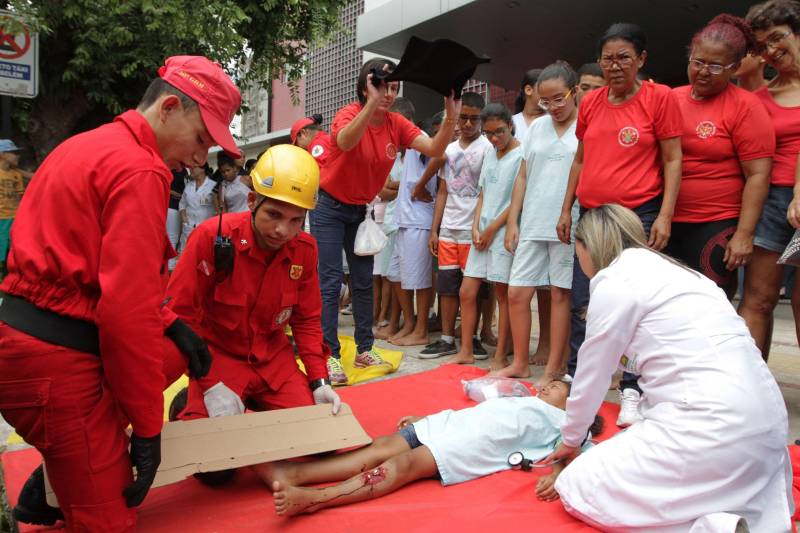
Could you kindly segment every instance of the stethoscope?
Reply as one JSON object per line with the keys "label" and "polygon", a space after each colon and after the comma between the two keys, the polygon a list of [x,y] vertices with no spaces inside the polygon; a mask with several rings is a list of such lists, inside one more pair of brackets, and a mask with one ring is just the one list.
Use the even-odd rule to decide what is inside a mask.
{"label": "stethoscope", "polygon": [[552,462],[544,464],[537,464],[532,460],[524,457],[523,453],[519,451],[515,451],[510,454],[507,459],[508,464],[510,465],[512,469],[526,471],[530,471],[534,468],[547,468],[561,461],[561,459],[558,459]]}

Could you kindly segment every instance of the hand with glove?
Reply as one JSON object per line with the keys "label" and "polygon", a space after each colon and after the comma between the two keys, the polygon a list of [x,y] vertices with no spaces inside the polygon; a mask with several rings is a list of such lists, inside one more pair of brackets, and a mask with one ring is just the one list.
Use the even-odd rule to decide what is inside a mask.
{"label": "hand with glove", "polygon": [[331,385],[324,380],[318,380],[318,382],[323,382],[314,387],[312,383],[312,392],[315,404],[319,404],[328,403],[332,404],[332,414],[336,415],[339,411],[341,406],[341,401],[339,396],[333,389]]}
{"label": "hand with glove", "polygon": [[211,366],[211,355],[205,342],[184,322],[180,319],[176,319],[166,330],[165,333],[188,359],[188,369],[190,377],[198,379],[207,375]]}
{"label": "hand with glove", "polygon": [[238,394],[233,391],[220,381],[203,393],[205,406],[210,417],[228,416],[242,414],[245,409],[243,403]]}
{"label": "hand with glove", "polygon": [[136,470],[136,480],[129,486],[122,491],[128,508],[140,505],[145,498],[152,484],[161,461],[161,434],[146,438],[132,434],[130,441],[130,455],[133,466]]}

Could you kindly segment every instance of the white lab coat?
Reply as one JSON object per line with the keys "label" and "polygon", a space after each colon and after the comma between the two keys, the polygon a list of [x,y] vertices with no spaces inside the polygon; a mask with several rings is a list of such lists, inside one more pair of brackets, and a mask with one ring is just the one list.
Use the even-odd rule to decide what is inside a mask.
{"label": "white lab coat", "polygon": [[216,183],[211,179],[207,177],[201,186],[197,187],[196,183],[193,179],[185,186],[179,205],[181,211],[185,210],[187,215],[187,222],[183,223],[180,242],[180,250],[183,250],[190,234],[198,224],[215,215],[213,201],[214,190]]}
{"label": "white lab coat", "polygon": [[602,402],[617,366],[625,364],[627,370],[640,375],[639,384],[644,394],[640,406],[644,420],[580,456],[563,471],[555,486],[568,512],[604,530],[689,531],[731,531],[730,524],[710,529],[708,515],[725,511],[745,518],[752,532],[776,533],[791,530],[791,468],[787,452],[788,422],[785,406],[779,389],[742,321],[715,283],[643,249],[629,249],[591,280],[586,339],[578,354],[578,366],[567,407],[567,418],[562,428],[562,441],[571,446],[579,445]]}

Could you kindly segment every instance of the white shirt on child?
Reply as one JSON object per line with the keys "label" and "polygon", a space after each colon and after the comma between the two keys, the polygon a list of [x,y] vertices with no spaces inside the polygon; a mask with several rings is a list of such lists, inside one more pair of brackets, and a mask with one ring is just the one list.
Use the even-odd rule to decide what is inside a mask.
{"label": "white shirt on child", "polygon": [[[500,215],[510,204],[514,183],[523,158],[523,150],[521,144],[505,154],[502,158],[498,159],[496,149],[488,150],[485,155],[479,180],[479,185],[483,192],[483,199],[479,222],[479,230],[484,231],[488,225]],[[506,226],[504,225],[495,235],[490,246],[491,251],[504,251],[504,239]]]}
{"label": "white shirt on child", "polygon": [[[520,225],[520,241],[536,240],[557,242],[556,226],[559,219],[568,181],[570,169],[578,146],[578,140],[575,134],[577,120],[559,137],[557,133],[551,116],[547,115],[538,119],[531,124],[523,143],[527,182]],[[573,227],[577,221],[578,209],[576,201],[573,207]]]}
{"label": "white shirt on child", "polygon": [[512,121],[514,125],[514,136],[521,142],[523,141],[530,126],[526,122],[524,116],[522,112],[512,115]]}
{"label": "white shirt on child", "polygon": [[[420,153],[412,149],[407,149],[404,157],[403,170],[400,180],[400,184],[396,201],[395,224],[402,228],[409,228],[430,229],[434,211],[434,202],[416,201],[412,199],[412,193],[416,185],[426,168],[428,159]],[[426,189],[434,200],[436,195],[436,180],[434,176],[426,185]]]}
{"label": "white shirt on child", "polygon": [[444,168],[444,179],[446,183],[448,195],[441,224],[442,228],[454,230],[471,230],[474,214],[477,204],[479,189],[478,183],[485,153],[493,147],[485,136],[481,135],[465,148],[460,148],[459,139],[449,144],[445,152],[446,160]]}

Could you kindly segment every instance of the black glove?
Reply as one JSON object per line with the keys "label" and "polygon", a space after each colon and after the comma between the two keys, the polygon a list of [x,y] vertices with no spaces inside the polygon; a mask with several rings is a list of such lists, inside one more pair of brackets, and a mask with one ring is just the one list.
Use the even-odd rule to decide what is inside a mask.
{"label": "black glove", "polygon": [[190,377],[197,379],[201,378],[207,375],[211,366],[211,355],[205,342],[184,322],[180,319],[176,319],[165,331],[166,336],[170,338],[178,348],[188,359],[188,369]]}
{"label": "black glove", "polygon": [[161,461],[161,435],[145,438],[132,434],[130,441],[130,455],[132,463],[136,470],[136,480],[122,492],[128,508],[140,505],[144,499],[152,484]]}

